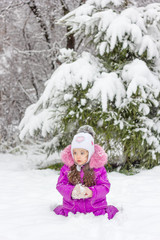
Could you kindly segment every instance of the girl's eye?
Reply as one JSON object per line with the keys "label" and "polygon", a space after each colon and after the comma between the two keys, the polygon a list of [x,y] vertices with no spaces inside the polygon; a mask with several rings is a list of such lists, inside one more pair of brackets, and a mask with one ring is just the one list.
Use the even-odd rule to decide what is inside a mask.
{"label": "girl's eye", "polygon": [[85,152],[81,152],[81,155],[85,154],[83,153]]}
{"label": "girl's eye", "polygon": [[72,153],[75,155],[76,155],[76,152]]}

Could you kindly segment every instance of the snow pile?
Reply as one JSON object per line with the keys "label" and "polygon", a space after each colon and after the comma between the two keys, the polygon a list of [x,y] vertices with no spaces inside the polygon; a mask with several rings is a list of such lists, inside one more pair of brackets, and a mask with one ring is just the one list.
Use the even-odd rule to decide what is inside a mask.
{"label": "snow pile", "polygon": [[120,211],[113,220],[108,221],[107,215],[96,217],[92,214],[70,214],[67,218],[62,216],[58,216],[52,212],[54,207],[61,203],[62,199],[61,195],[57,192],[56,187],[58,176],[58,172],[50,170],[37,170],[28,165],[24,158],[0,154],[0,209],[1,207],[0,222],[1,228],[0,235],[0,239],[5,240],[45,240],[60,240],[64,239],[68,240],[81,239],[94,240],[106,239],[115,240],[159,240],[160,232],[159,224],[160,220],[160,177],[160,166],[148,171],[142,171],[138,174],[133,176],[127,176],[117,173],[109,173],[108,176],[111,183],[111,190],[107,197],[108,203],[113,204],[118,207]]}

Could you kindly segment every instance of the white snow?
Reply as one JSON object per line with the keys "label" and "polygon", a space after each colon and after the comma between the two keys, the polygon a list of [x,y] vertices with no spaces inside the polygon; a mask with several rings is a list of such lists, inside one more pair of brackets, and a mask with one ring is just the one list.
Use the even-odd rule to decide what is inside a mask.
{"label": "white snow", "polygon": [[103,7],[101,8],[107,7],[108,4],[114,4],[115,6],[119,6],[124,3],[124,0],[88,0],[87,3],[90,4],[94,4],[98,7]]}
{"label": "white snow", "polygon": [[135,44],[140,44],[142,38],[142,34],[140,29],[136,24],[132,24],[128,18],[122,15],[120,15],[115,18],[115,19],[110,25],[107,31],[107,40],[110,40],[111,47],[110,47],[112,51],[114,49],[116,44],[117,44],[117,41],[122,42],[123,42],[123,40],[128,34],[131,38],[133,42],[134,40]]}
{"label": "white snow", "polygon": [[153,38],[151,36],[147,35],[146,35],[144,36],[143,37],[142,42],[139,50],[139,54],[141,55],[146,51],[147,51],[147,55],[148,59],[151,59],[155,57],[156,58],[158,58],[159,55],[158,50]]}
{"label": "white snow", "polygon": [[150,111],[149,106],[148,108],[147,104],[141,103],[139,107],[139,111],[142,111],[144,115],[148,115]]}
{"label": "white snow", "polygon": [[141,15],[139,14],[137,9],[133,7],[125,9],[124,9],[121,14],[121,15],[125,16],[132,21],[130,22],[136,24],[145,34],[147,31],[147,30],[145,26],[144,21]]}
{"label": "white snow", "polygon": [[[154,96],[158,96],[158,95],[160,91],[160,82],[157,76],[154,75],[147,66],[145,62],[141,60],[137,59],[135,59],[132,63],[125,65],[124,69],[123,67],[122,76],[123,80],[127,82],[128,81],[129,83],[127,91],[127,94],[128,98],[134,93],[136,93],[138,87],[140,87],[141,92],[143,99],[145,99],[149,96],[147,94],[151,94],[151,92],[153,92]],[[151,96],[148,97],[152,98],[151,97]]]}
{"label": "white snow", "polygon": [[85,106],[86,102],[87,102],[86,99],[81,99],[81,105],[84,106]]}
{"label": "white snow", "polygon": [[[146,50],[148,60],[154,60],[159,58],[159,30],[160,8],[160,4],[156,3],[154,4],[150,4],[145,7],[136,8],[135,6],[122,10],[120,14],[118,9],[116,12],[116,6],[125,4],[123,0],[89,0],[84,4],[71,12],[58,21],[60,24],[64,24],[71,27],[70,34],[73,34],[82,36],[82,33],[84,33],[85,37],[92,35],[93,42],[96,46],[98,53],[102,55],[111,51],[122,42],[122,49],[129,47],[131,51],[137,52],[141,56]],[[111,9],[114,4],[115,8]],[[110,3],[112,6],[111,8]]]}
{"label": "white snow", "polygon": [[[76,35],[80,34],[80,40],[82,37],[86,41],[89,34],[95,48],[102,57],[102,60],[98,56],[94,57],[95,52],[91,53],[85,52],[79,53],[69,49],[61,48],[59,59],[63,63],[56,69],[50,79],[47,81],[45,90],[37,103],[29,107],[26,111],[25,115],[20,124],[20,140],[29,135],[32,137],[37,133],[44,137],[55,136],[56,129],[60,129],[63,116],[66,115],[68,102],[72,100],[73,93],[73,89],[80,86],[84,90],[88,91],[82,99],[77,99],[79,104],[79,111],[76,116],[80,119],[80,105],[84,107],[88,103],[86,97],[88,96],[94,104],[97,100],[104,112],[108,111],[111,103],[117,108],[121,107],[125,110],[131,107],[131,102],[137,106],[138,111],[137,116],[142,113],[147,117],[152,109],[151,101],[157,108],[159,103],[158,98],[160,92],[159,69],[159,63],[160,37],[158,27],[158,22],[160,18],[160,4],[153,4],[140,8],[134,6],[120,11],[115,7],[125,2],[122,0],[89,0],[83,5],[67,14],[62,18],[58,22],[70,27],[72,33]],[[119,56],[113,52],[118,47],[119,51],[129,48],[129,52],[126,55],[126,62],[123,60],[120,67]],[[111,63],[102,64],[103,60],[111,55]],[[55,143],[59,143],[60,135],[55,137],[52,142],[55,149]],[[130,52],[134,52],[137,57],[133,60],[129,61]],[[118,119],[117,123],[120,124],[121,129],[125,126],[124,122]],[[146,58],[152,61],[152,66],[148,61],[146,64]],[[144,61],[139,59],[138,55],[143,56]],[[110,73],[112,67],[118,69]],[[71,108],[70,116],[74,115]],[[121,112],[119,117],[123,119]],[[112,53],[107,56],[106,53]]]}
{"label": "white snow", "polygon": [[114,97],[116,98],[115,106],[119,107],[122,101],[122,99],[125,95],[125,91],[124,87],[120,78],[118,78],[117,74],[112,72],[113,73],[109,73],[103,72],[98,77],[94,83],[92,88],[90,89],[88,94],[87,95],[89,98],[94,99],[101,99],[101,102],[103,111],[107,111],[107,106],[108,100],[113,101]]}
{"label": "white snow", "polygon": [[[141,10],[144,11],[144,18],[145,22],[149,23],[147,24],[152,24],[156,22],[154,21],[159,22],[160,18],[159,11],[160,13],[160,4],[158,3],[152,3],[154,4],[150,4],[145,7],[146,8],[142,7]],[[145,12],[144,10],[145,8]]]}
{"label": "white snow", "polygon": [[[90,82],[91,84],[99,73],[101,64],[97,60],[94,56],[86,52],[83,52],[80,58],[75,61],[71,63],[65,63],[60,66],[53,74],[49,80],[47,81],[45,90],[36,104],[33,104],[26,109],[25,115],[20,124],[19,128],[21,131],[20,135],[20,139],[24,139],[24,137],[28,135],[33,136],[36,131],[41,130],[42,137],[46,137],[49,129],[50,133],[56,125],[56,128],[60,121],[61,112],[63,115],[65,111],[65,107],[59,105],[63,102],[72,99],[72,94],[67,92],[64,95],[64,92],[70,88],[72,89],[77,85],[81,85],[84,90]],[[63,51],[64,54],[68,52]],[[84,102],[82,99],[82,105]]]}
{"label": "white snow", "polygon": [[65,94],[64,97],[64,101],[67,101],[72,99],[73,98],[73,94]]}
{"label": "white snow", "polygon": [[118,207],[120,211],[113,220],[108,221],[107,215],[96,217],[92,214],[69,214],[69,217],[58,216],[54,214],[52,210],[56,205],[61,204],[62,198],[56,189],[56,184],[58,177],[58,172],[51,170],[39,170],[33,165],[31,160],[27,159],[23,156],[16,156],[0,154],[0,240],[49,240],[80,240],[84,239],[91,240],[142,240],[159,240],[160,234],[159,221],[160,223],[160,167],[156,167],[151,170],[142,170],[139,174],[132,176],[126,176],[115,172],[107,174],[111,183],[111,190],[107,198],[109,204],[113,204]]}

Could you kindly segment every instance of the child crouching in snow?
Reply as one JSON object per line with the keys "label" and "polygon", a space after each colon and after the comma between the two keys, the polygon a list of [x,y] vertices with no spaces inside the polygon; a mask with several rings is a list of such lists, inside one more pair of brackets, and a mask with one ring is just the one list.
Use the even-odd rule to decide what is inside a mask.
{"label": "child crouching in snow", "polygon": [[57,189],[63,197],[63,204],[55,208],[54,212],[59,215],[68,216],[68,213],[71,212],[75,214],[78,212],[83,213],[89,213],[93,212],[95,216],[101,215],[108,214],[108,219],[112,219],[118,211],[116,207],[107,205],[106,196],[108,193],[110,188],[110,184],[107,178],[106,170],[104,166],[107,162],[107,156],[103,149],[98,145],[94,143],[94,132],[91,126],[85,125],[79,129],[78,133],[73,137],[72,143],[63,150],[61,155],[64,165],[61,169],[59,179],[58,177]]}

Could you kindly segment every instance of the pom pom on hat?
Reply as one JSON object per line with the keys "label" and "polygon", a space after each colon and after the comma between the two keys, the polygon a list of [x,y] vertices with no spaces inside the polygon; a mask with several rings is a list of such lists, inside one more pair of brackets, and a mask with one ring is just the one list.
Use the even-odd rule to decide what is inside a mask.
{"label": "pom pom on hat", "polygon": [[93,138],[95,138],[95,132],[93,128],[89,125],[85,125],[81,126],[78,130],[77,133],[82,133],[80,132],[86,133],[90,133],[88,134],[92,135]]}

